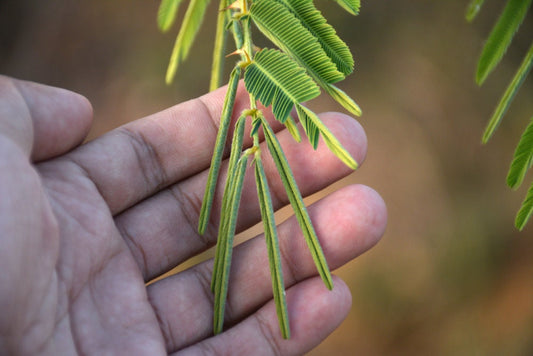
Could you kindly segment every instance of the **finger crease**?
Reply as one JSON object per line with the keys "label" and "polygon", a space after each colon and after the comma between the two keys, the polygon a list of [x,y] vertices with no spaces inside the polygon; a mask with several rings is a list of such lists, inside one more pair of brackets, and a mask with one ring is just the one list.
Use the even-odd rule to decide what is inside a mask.
{"label": "finger crease", "polygon": [[[218,133],[218,132],[220,125],[220,121],[221,115],[218,116],[218,121],[216,118],[210,111],[208,106],[202,98],[201,97],[197,99],[203,108],[203,110],[207,112],[210,119],[209,122],[215,134],[215,137]],[[231,139],[227,139],[224,145],[225,149],[225,154],[226,154],[231,145]],[[214,139],[213,142],[214,144]]]}
{"label": "finger crease", "polygon": [[148,141],[142,133],[130,130],[126,127],[118,128],[118,133],[124,134],[127,138],[133,150],[137,160],[137,163],[140,169],[144,179],[147,183],[146,187],[155,187],[156,191],[160,190],[168,180],[167,175],[162,163],[161,158],[155,149]]}
{"label": "finger crease", "polygon": [[[288,272],[288,281],[286,277],[285,280],[285,284],[286,286],[289,280],[291,284],[296,280],[297,275],[296,271],[296,267],[294,263],[293,264],[293,259],[290,258],[290,254],[287,254],[287,251],[284,244],[279,244],[280,250],[280,256],[282,260],[282,265],[285,265],[287,268],[285,272]],[[290,238],[292,237],[287,237]]]}
{"label": "finger crease", "polygon": [[176,185],[169,190],[175,200],[177,201],[177,204],[181,211],[186,221],[186,223],[194,234],[196,235],[206,249],[212,245],[211,241],[206,235],[202,235],[198,233],[196,228],[199,217],[199,212],[201,208],[201,202],[197,196],[189,194],[183,191],[179,185]]}
{"label": "finger crease", "polygon": [[120,234],[123,238],[131,252],[133,256],[135,256],[134,260],[136,261],[141,271],[143,276],[143,280],[147,281],[148,275],[147,277],[148,265],[147,256],[145,250],[143,249],[141,244],[138,244],[134,237],[130,234],[127,228],[122,224],[116,224],[118,230]]}
{"label": "finger crease", "polygon": [[174,350],[175,348],[176,342],[173,337],[174,333],[173,333],[171,328],[170,323],[167,322],[168,318],[162,317],[158,307],[153,301],[151,297],[150,293],[148,293],[148,300],[151,305],[157,321],[160,327],[167,350]]}
{"label": "finger crease", "polygon": [[273,355],[281,356],[282,355],[280,346],[276,340],[274,333],[270,324],[265,321],[262,316],[261,317],[258,312],[257,314],[254,314],[255,319],[259,327],[259,331],[270,347]]}
{"label": "finger crease", "polygon": [[202,356],[203,355],[215,355],[220,354],[220,351],[211,343],[211,339],[209,339],[205,341],[198,344],[197,345]]}
{"label": "finger crease", "polygon": [[198,281],[205,298],[212,306],[214,303],[214,296],[212,292],[210,287],[211,283],[209,276],[211,275],[212,271],[210,268],[205,265],[199,265],[192,269],[192,271],[194,276]]}
{"label": "finger crease", "polygon": [[104,195],[97,183],[97,181],[90,173],[89,169],[88,169],[80,162],[73,156],[75,155],[64,155],[59,159],[71,164],[76,168],[80,170],[80,175],[86,177],[90,183],[98,193],[99,197],[104,197]]}
{"label": "finger crease", "polygon": [[201,96],[199,99],[198,97],[198,102],[202,107],[202,108],[208,115],[210,119],[209,121],[210,123],[211,128],[212,127],[214,132],[218,132],[220,121],[215,119],[215,117],[212,113],[208,106],[205,102]]}

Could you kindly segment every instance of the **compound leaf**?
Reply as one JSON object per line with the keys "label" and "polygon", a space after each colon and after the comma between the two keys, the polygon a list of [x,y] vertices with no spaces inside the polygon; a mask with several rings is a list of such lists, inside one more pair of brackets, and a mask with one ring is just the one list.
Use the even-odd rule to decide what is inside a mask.
{"label": "compound leaf", "polygon": [[357,116],[361,116],[362,112],[360,108],[355,101],[339,88],[331,84],[321,83],[321,87],[335,100],[340,104],[348,111],[353,114]]}
{"label": "compound leaf", "polygon": [[224,60],[225,54],[224,54],[227,35],[226,27],[230,19],[230,12],[226,9],[227,5],[227,0],[221,0],[219,6],[219,12],[217,16],[217,21],[214,45],[210,83],[209,90],[212,91],[220,87],[224,64]]}
{"label": "compound leaf", "polygon": [[503,95],[486,127],[482,140],[483,144],[487,142],[493,134],[499,125],[503,117],[510,105],[514,97],[533,66],[533,43],[512,80]]}
{"label": "compound leaf", "polygon": [[481,85],[490,73],[496,66],[503,56],[512,40],[514,35],[524,18],[530,5],[533,0],[508,0],[507,4],[493,29],[484,47],[478,63],[476,78],[477,83]]}
{"label": "compound leaf", "polygon": [[522,230],[525,226],[533,213],[533,182],[528,191],[519,211],[516,216],[515,225],[517,229]]}
{"label": "compound leaf", "polygon": [[240,172],[237,167],[239,158],[241,153],[246,115],[241,115],[236,124],[233,136],[229,161],[227,170],[228,174],[225,184],[222,202],[221,215],[219,225],[219,237],[217,242],[213,268],[211,286],[212,291],[215,292],[218,283],[222,275],[223,267],[227,260],[223,258],[227,244],[228,237],[233,233],[230,227],[232,212],[231,210],[233,194],[236,188],[235,186],[236,176],[235,172]]}
{"label": "compound leaf", "polygon": [[471,0],[467,8],[465,16],[468,22],[472,22],[479,12],[484,2],[484,0]]}
{"label": "compound leaf", "polygon": [[507,178],[507,184],[512,188],[518,188],[522,183],[526,173],[533,164],[533,117],[522,135],[515,151],[513,160],[510,167]]}
{"label": "compound leaf", "polygon": [[166,83],[170,84],[175,76],[178,66],[181,62],[187,58],[190,49],[193,43],[197,33],[203,21],[206,9],[210,0],[191,0],[186,12],[172,52],[166,76]]}
{"label": "compound leaf", "polygon": [[301,137],[296,123],[290,114],[288,117],[287,115],[287,120],[285,121],[285,125],[287,129],[293,138],[296,142],[301,142]]}
{"label": "compound leaf", "polygon": [[223,217],[219,229],[216,260],[217,269],[213,275],[212,287],[214,292],[214,308],[213,329],[215,334],[222,332],[223,326],[225,306],[226,302],[233,244],[233,240],[235,235],[235,229],[240,202],[247,161],[248,156],[242,156],[237,163],[234,172],[229,172],[228,179],[232,179],[229,185],[229,189],[224,192],[224,199],[228,199],[226,204],[228,211],[222,211]]}
{"label": "compound leaf", "polygon": [[281,333],[284,339],[290,338],[290,330],[285,291],[282,271],[281,256],[273,208],[266,176],[261,159],[255,159],[255,175],[258,197],[262,219],[264,223],[265,238],[267,245],[272,280],[273,294]]}
{"label": "compound leaf", "polygon": [[302,231],[307,244],[320,276],[327,288],[331,290],[334,287],[328,265],[309,216],[291,169],[281,147],[281,146],[274,133],[266,121],[262,117],[262,126],[269,151],[277,168],[298,222]]}
{"label": "compound leaf", "polygon": [[182,0],[162,0],[159,7],[157,17],[157,21],[159,29],[163,32],[167,32],[170,28],[174,22],[177,14],[177,9]]}
{"label": "compound leaf", "polygon": [[340,6],[348,12],[353,15],[357,15],[359,14],[360,4],[360,0],[335,0]]}
{"label": "compound leaf", "polygon": [[311,119],[309,118],[307,113],[303,110],[301,105],[297,105],[296,108],[299,119],[312,147],[316,150],[318,146],[319,138],[319,133],[320,133],[318,129]]}
{"label": "compound leaf", "polygon": [[280,0],[296,17],[304,26],[318,41],[326,53],[335,64],[340,72],[346,75],[350,74],[354,68],[354,60],[348,47],[338,36],[334,28],[328,24],[320,12],[315,7],[312,0]]}
{"label": "compound leaf", "polygon": [[337,70],[337,66],[332,61],[321,46],[318,41],[289,10],[287,7],[278,2],[269,0],[256,0],[250,10],[250,15],[254,22],[262,33],[281,49],[288,54],[307,70],[311,77],[318,81],[328,83],[335,83],[345,78],[344,74]]}
{"label": "compound leaf", "polygon": [[357,169],[358,165],[354,158],[348,152],[331,132],[322,122],[315,113],[301,105],[297,104],[297,111],[300,110],[304,112],[309,120],[311,120],[318,129],[324,140],[329,149],[345,164],[352,169]]}
{"label": "compound leaf", "polygon": [[315,98],[320,94],[319,88],[305,72],[285,54],[279,51],[272,49],[264,49],[256,54],[251,64],[247,66],[244,78],[245,86],[248,92],[253,95],[266,106],[272,105],[272,110],[276,119],[284,123],[295,104]]}
{"label": "compound leaf", "polygon": [[204,233],[208,223],[216,187],[216,183],[219,175],[219,171],[226,142],[234,106],[238,84],[241,72],[241,68],[237,66],[231,73],[221,115],[219,128],[216,139],[205,191],[200,214],[198,230],[200,234]]}

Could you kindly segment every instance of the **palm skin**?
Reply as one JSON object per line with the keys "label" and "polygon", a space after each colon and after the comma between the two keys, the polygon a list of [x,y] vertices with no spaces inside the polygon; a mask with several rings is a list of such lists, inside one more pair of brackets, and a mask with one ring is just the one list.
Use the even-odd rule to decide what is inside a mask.
{"label": "palm skin", "polygon": [[[225,93],[221,90],[126,125],[88,143],[81,144],[91,126],[92,108],[86,99],[68,91],[0,76],[0,308],[0,354],[42,355],[155,355],[171,353],[196,354],[301,354],[315,346],[337,327],[347,314],[351,302],[349,290],[340,279],[334,278],[335,288],[330,292],[322,285],[295,220],[291,218],[279,226],[292,334],[291,340],[283,340],[280,335],[272,296],[266,249],[261,235],[236,248],[230,281],[225,332],[212,336],[212,296],[209,290],[212,261],[206,261],[185,271],[147,286],[147,282],[214,244],[216,240],[216,223],[211,223],[205,236],[197,236],[196,225],[216,130],[216,119]],[[386,212],[382,199],[370,188],[356,185],[343,188],[311,206],[310,213],[331,268],[339,267],[375,244],[384,232]],[[272,122],[285,149],[303,193],[309,194],[350,173],[321,143],[316,153],[307,145],[293,143],[288,133]],[[360,125],[344,115],[331,113],[322,117],[359,162],[366,153],[366,139]],[[260,220],[253,182],[246,180],[237,230],[241,231]],[[287,204],[273,166],[267,162],[266,170],[272,186],[275,207]],[[248,100],[243,90],[239,90],[236,112],[243,110]],[[217,221],[220,199],[218,195],[214,204],[212,221]]]}

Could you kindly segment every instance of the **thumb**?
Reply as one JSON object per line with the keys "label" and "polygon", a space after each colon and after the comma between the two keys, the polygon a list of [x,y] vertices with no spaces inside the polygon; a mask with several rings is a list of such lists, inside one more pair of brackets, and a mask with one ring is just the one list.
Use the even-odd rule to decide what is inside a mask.
{"label": "thumb", "polygon": [[66,90],[26,81],[18,80],[0,75],[0,133],[12,140],[29,156],[35,161],[47,159],[66,152],[79,144],[87,135],[92,119],[92,108],[87,99],[80,95]]}

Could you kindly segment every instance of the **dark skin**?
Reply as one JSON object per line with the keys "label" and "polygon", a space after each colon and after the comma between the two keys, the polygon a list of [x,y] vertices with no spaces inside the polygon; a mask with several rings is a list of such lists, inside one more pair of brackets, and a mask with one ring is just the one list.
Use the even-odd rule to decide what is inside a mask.
{"label": "dark skin", "polygon": [[[342,322],[351,307],[350,291],[341,279],[334,277],[334,290],[327,290],[320,279],[295,219],[290,218],[278,227],[286,286],[292,339],[282,340],[272,295],[267,253],[262,234],[236,247],[233,257],[224,333],[212,336],[212,295],[209,290],[212,261],[203,262],[187,270],[147,286],[148,281],[215,244],[221,196],[217,193],[210,224],[204,237],[197,234],[196,227],[224,93],[220,90],[125,125],[85,144],[81,144],[91,125],[92,109],[86,98],[68,91],[0,76],[0,306],[0,354],[20,355],[158,355],[167,353],[236,355],[240,354],[291,355],[302,354],[316,346]],[[330,194],[308,208],[331,269],[338,268],[374,245],[383,234],[386,222],[386,207],[377,193],[365,186],[351,185]],[[302,193],[308,195],[351,173],[321,142],[316,152],[306,143],[296,144],[283,128],[272,122],[291,164]],[[366,151],[366,138],[360,124],[344,114],[328,113],[320,116],[359,163],[363,161]],[[246,178],[237,230],[242,231],[260,220],[253,177]],[[286,206],[287,200],[272,161],[264,159],[275,208]],[[240,87],[235,112],[243,110],[249,98]]]}

